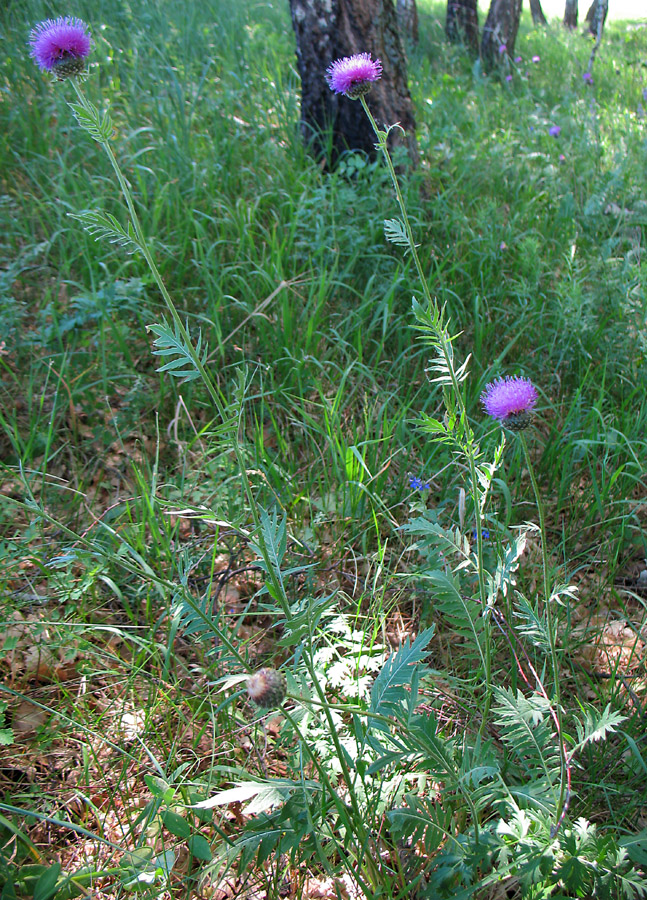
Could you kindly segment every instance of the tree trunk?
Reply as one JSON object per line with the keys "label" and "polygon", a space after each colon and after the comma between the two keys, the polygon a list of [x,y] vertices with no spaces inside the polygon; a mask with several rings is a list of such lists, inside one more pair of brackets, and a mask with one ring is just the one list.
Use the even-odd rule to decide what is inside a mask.
{"label": "tree trunk", "polygon": [[547,21],[541,5],[540,0],[530,0],[530,7],[532,19],[534,25],[546,25]]}
{"label": "tree trunk", "polygon": [[474,55],[478,55],[479,39],[477,0],[448,0],[445,30],[448,40],[452,43],[463,43]]}
{"label": "tree trunk", "polygon": [[593,70],[593,65],[601,43],[604,24],[608,13],[608,0],[594,0],[593,6],[587,14],[587,20],[590,13],[592,13],[589,28],[590,33],[595,36],[595,40],[586,71],[591,74]]}
{"label": "tree trunk", "polygon": [[500,48],[504,45],[509,56],[513,54],[520,19],[522,0],[492,0],[483,30],[481,46],[481,54],[486,70],[491,69],[500,55]]}
{"label": "tree trunk", "polygon": [[586,15],[586,20],[589,24],[589,32],[597,39],[599,35],[601,36],[602,30],[605,23],[608,11],[608,0],[593,0]]}
{"label": "tree trunk", "polygon": [[416,0],[397,0],[396,11],[398,24],[401,36],[407,40],[414,44],[418,44],[418,17]]}
{"label": "tree trunk", "polygon": [[340,154],[347,150],[360,150],[374,156],[376,138],[359,102],[332,93],[324,77],[328,66],[337,59],[368,51],[383,64],[382,78],[372,86],[367,102],[379,127],[400,123],[407,135],[394,128],[390,139],[406,146],[413,163],[417,163],[417,149],[415,139],[415,122],[407,80],[406,57],[397,25],[395,8],[391,0],[289,0],[296,39],[296,51],[302,91],[301,104],[301,123],[304,139],[313,154],[328,165],[334,166]]}
{"label": "tree trunk", "polygon": [[563,23],[565,27],[572,29],[576,29],[578,21],[578,0],[566,0],[565,10]]}

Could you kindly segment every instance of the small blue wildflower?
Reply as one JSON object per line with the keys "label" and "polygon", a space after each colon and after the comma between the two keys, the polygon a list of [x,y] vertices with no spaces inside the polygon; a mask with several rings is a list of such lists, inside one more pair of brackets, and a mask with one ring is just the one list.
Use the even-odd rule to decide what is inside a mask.
{"label": "small blue wildflower", "polygon": [[412,490],[416,490],[421,491],[430,489],[430,483],[424,481],[420,478],[416,476],[409,476],[409,484]]}
{"label": "small blue wildflower", "polygon": [[[490,539],[490,531],[487,529],[482,529],[482,538],[485,542]],[[472,538],[475,542],[477,538],[477,531],[474,529],[472,532]]]}

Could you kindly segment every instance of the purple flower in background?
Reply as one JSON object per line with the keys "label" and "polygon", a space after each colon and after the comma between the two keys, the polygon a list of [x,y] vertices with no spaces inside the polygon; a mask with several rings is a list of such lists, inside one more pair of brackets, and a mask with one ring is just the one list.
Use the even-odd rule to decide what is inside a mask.
{"label": "purple flower in background", "polygon": [[540,62],[540,56],[536,55],[532,57],[532,62],[535,63],[535,64]]}
{"label": "purple flower in background", "polygon": [[430,489],[430,483],[424,481],[420,478],[416,476],[410,476],[409,480],[409,484],[412,490],[416,490],[421,491]]}
{"label": "purple flower in background", "polygon": [[512,74],[508,74],[505,79],[507,81],[505,82],[510,82],[513,80],[513,76]]}
{"label": "purple flower in background", "polygon": [[592,73],[587,71],[582,75],[583,81],[587,84],[592,84],[593,82],[593,78]]}
{"label": "purple flower in background", "polygon": [[88,27],[80,18],[66,16],[55,19],[48,19],[38,24],[30,33],[31,56],[42,70],[53,72],[59,80],[79,74],[86,68],[84,61],[89,54],[92,42]]}
{"label": "purple flower in background", "polygon": [[524,428],[530,423],[533,410],[538,398],[537,390],[529,379],[518,376],[507,376],[503,378],[497,378],[488,384],[481,396],[481,401],[487,414],[499,420],[508,427],[514,430],[520,430]]}
{"label": "purple flower in background", "polygon": [[516,63],[520,63],[522,62],[522,58],[521,56],[517,56],[514,58],[514,62]]}
{"label": "purple flower in background", "polygon": [[559,137],[559,136],[561,132],[561,126],[557,125],[556,125],[549,127],[549,134],[550,136],[555,138]]}
{"label": "purple flower in background", "polygon": [[362,53],[334,61],[327,69],[326,76],[330,89],[336,93],[343,94],[352,99],[357,99],[369,91],[372,83],[380,79],[382,72],[382,65],[379,59],[371,60],[371,53]]}
{"label": "purple flower in background", "polygon": [[504,42],[499,46],[498,51],[500,55],[503,55],[507,50],[507,46]]}
{"label": "purple flower in background", "polygon": [[560,164],[561,163],[565,162],[566,158],[567,157],[563,154],[560,154],[559,157]]}

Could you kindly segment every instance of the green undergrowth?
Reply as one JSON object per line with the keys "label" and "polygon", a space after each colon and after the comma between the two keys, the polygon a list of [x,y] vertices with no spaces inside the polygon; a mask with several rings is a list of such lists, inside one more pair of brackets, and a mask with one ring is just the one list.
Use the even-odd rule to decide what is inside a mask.
{"label": "green undergrowth", "polygon": [[[464,459],[421,429],[421,415],[446,422],[443,392],[429,368],[430,351],[413,328],[412,298],[422,299],[411,254],[385,241],[383,221],[397,214],[384,162],[351,152],[329,173],[304,153],[299,130],[299,87],[288,3],[102,0],[62,10],[39,0],[8,0],[0,15],[0,454],[0,578],[2,590],[0,744],[7,749],[0,771],[0,883],[3,897],[78,897],[100,885],[108,897],[168,889],[172,896],[211,896],[226,882],[237,897],[307,895],[309,879],[332,896],[345,896],[355,867],[366,897],[495,896],[497,881],[506,881],[511,897],[644,897],[644,732],[646,437],[647,28],[609,22],[588,86],[583,79],[592,45],[579,31],[533,28],[525,10],[513,60],[487,78],[462,49],[444,42],[442,7],[420,2],[420,42],[408,55],[421,163],[415,172],[402,163],[404,197],[432,294],[447,316],[457,359],[471,355],[461,396],[484,455],[494,458],[502,430],[481,412],[480,393],[496,376],[520,373],[539,387],[539,403],[527,444],[545,508],[548,562],[558,593],[555,608],[565,739],[574,755],[571,804],[557,832],[549,810],[560,807],[551,707],[522,679],[528,663],[552,685],[541,608],[542,563],[532,482],[521,445],[511,438],[489,487],[482,559],[501,576],[501,622],[486,621],[464,596],[475,591],[473,509]],[[70,214],[93,209],[126,218],[107,157],[73,119],[69,85],[51,85],[27,56],[32,25],[61,13],[84,17],[96,38],[85,92],[115,123],[111,141],[166,286],[224,400],[224,423],[201,382],[162,373],[148,326],[163,321],[165,305],[141,255],[87,233]],[[234,677],[290,659],[288,691],[316,705],[299,709],[301,736],[250,711]],[[426,661],[424,673],[375,690],[400,646],[402,672]],[[492,722],[484,729],[481,669],[491,646]],[[547,735],[540,777],[519,733]],[[265,541],[275,540],[282,608],[269,575]],[[264,524],[255,523],[240,471],[240,457]],[[332,701],[333,720],[318,715],[316,682]],[[389,738],[380,729],[380,715],[393,720]]]}

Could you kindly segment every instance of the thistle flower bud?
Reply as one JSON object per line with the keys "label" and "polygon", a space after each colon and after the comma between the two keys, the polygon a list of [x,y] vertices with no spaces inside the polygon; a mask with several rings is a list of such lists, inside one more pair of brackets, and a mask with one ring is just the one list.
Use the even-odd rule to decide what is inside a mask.
{"label": "thistle flower bud", "polygon": [[248,694],[253,703],[261,709],[279,708],[285,699],[287,692],[287,685],[285,675],[280,671],[270,668],[262,668],[248,678],[247,683]]}

